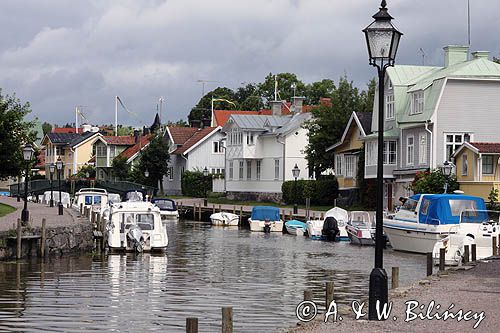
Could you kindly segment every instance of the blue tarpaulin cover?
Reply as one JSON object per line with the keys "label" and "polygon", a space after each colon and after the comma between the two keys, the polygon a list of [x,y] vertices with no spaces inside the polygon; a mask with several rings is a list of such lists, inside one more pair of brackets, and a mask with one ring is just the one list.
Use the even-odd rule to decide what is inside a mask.
{"label": "blue tarpaulin cover", "polygon": [[420,194],[409,197],[412,199],[418,201],[422,195],[424,196],[419,209],[419,223],[428,224],[458,224],[460,220],[460,214],[465,210],[472,210],[476,212],[467,214],[467,222],[471,223],[475,222],[479,223],[488,219],[488,214],[483,211],[487,209],[484,200],[480,197],[452,194],[435,194],[431,195]]}
{"label": "blue tarpaulin cover", "polygon": [[290,226],[303,228],[305,229],[307,228],[307,224],[301,221],[295,220],[290,220],[285,223],[286,226]]}
{"label": "blue tarpaulin cover", "polygon": [[280,215],[279,208],[270,206],[257,206],[252,209],[251,219],[254,220],[258,220],[263,221],[267,219],[270,221],[279,221],[280,219]]}

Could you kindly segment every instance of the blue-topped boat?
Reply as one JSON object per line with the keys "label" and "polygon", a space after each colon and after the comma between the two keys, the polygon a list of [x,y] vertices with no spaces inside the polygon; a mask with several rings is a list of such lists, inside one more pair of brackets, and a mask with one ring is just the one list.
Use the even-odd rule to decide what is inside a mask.
{"label": "blue-topped boat", "polygon": [[304,235],[307,229],[307,224],[301,221],[295,220],[292,220],[285,222],[285,227],[288,233],[294,235]]}
{"label": "blue-topped boat", "polygon": [[435,244],[439,240],[448,236],[460,222],[460,217],[463,211],[467,211],[471,214],[476,214],[478,221],[482,220],[481,214],[486,208],[484,200],[479,197],[457,194],[419,194],[410,197],[406,200],[400,210],[396,213],[392,219],[384,219],[384,232],[388,237],[392,247],[396,250],[420,253],[425,253],[432,252]]}
{"label": "blue-topped boat", "polygon": [[279,208],[271,206],[257,206],[253,207],[251,216],[248,220],[250,225],[250,231],[273,232],[283,232],[283,222],[280,218],[280,213]]}
{"label": "blue-topped boat", "polygon": [[153,198],[151,201],[153,204],[160,208],[160,213],[162,220],[175,220],[179,218],[179,214],[174,200],[166,198]]}

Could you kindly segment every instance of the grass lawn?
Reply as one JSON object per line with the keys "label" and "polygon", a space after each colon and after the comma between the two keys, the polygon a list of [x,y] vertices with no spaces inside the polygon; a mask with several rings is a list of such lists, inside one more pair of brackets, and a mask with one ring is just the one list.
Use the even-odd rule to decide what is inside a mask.
{"label": "grass lawn", "polygon": [[14,207],[0,203],[0,217],[2,217],[10,213],[15,211],[16,209]]}

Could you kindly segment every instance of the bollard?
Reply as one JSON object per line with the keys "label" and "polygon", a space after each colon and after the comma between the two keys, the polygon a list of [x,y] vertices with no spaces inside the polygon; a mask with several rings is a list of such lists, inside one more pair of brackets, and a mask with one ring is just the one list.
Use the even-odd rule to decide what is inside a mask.
{"label": "bollard", "polygon": [[21,253],[22,247],[21,249],[22,235],[22,224],[21,219],[18,219],[17,222],[17,242],[16,255],[16,259],[20,259],[21,257]]}
{"label": "bollard", "polygon": [[242,223],[242,216],[243,208],[244,207],[240,206],[240,215],[239,220],[240,226]]}
{"label": "bollard", "polygon": [[196,203],[193,203],[193,221],[197,220],[196,219]]}
{"label": "bollard", "polygon": [[307,289],[308,290],[304,290],[304,301],[312,301],[313,299],[313,295],[311,290]]}
{"label": "bollard", "polygon": [[471,250],[472,262],[476,262],[477,258],[476,257],[476,244],[472,244],[471,246]]}
{"label": "bollard", "polygon": [[84,207],[82,202],[81,204],[80,202],[80,215],[84,214],[83,213],[83,207]]}
{"label": "bollard", "polygon": [[324,218],[324,217],[323,213],[321,213],[320,218],[322,221]]}
{"label": "bollard", "polygon": [[326,311],[327,309],[328,311],[330,305],[334,298],[334,282],[326,282],[325,304]]}
{"label": "bollard", "polygon": [[399,286],[399,267],[392,267],[391,285],[391,289],[397,289]]}
{"label": "bollard", "polygon": [[45,247],[46,229],[46,219],[44,218],[43,217],[42,222],[41,236],[40,251],[40,255],[43,259],[44,258],[45,252]]}
{"label": "bollard", "polygon": [[494,235],[492,238],[492,254],[493,256],[497,256],[498,255],[497,248],[498,250],[497,245],[497,239]]}
{"label": "bollard", "polygon": [[214,215],[216,211],[215,207],[215,204],[214,203],[212,209],[213,207],[212,212]]}
{"label": "bollard", "polygon": [[233,214],[236,214],[236,207],[237,206],[233,205]]}
{"label": "bollard", "polygon": [[222,212],[222,208],[220,203],[219,206],[219,212]]}
{"label": "bollard", "polygon": [[186,333],[198,333],[198,318],[186,318]]}
{"label": "bollard", "polygon": [[198,215],[198,221],[202,221],[202,205],[200,202],[199,206]]}
{"label": "bollard", "polygon": [[470,256],[469,255],[469,247],[468,245],[464,245],[464,251],[463,262],[464,264],[468,264]]}
{"label": "bollard", "polygon": [[233,311],[232,307],[223,307],[222,310],[222,333],[232,333],[233,331]]}
{"label": "bollard", "polygon": [[429,276],[433,274],[433,261],[432,252],[429,252],[425,255],[427,255],[427,276]]}
{"label": "bollard", "polygon": [[445,258],[446,252],[445,248],[440,248],[439,265],[439,271],[444,271],[445,269]]}

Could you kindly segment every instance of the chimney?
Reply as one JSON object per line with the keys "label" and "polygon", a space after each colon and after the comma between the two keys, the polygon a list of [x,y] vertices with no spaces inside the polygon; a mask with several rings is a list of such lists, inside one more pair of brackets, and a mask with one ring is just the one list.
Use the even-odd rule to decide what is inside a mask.
{"label": "chimney", "polygon": [[293,105],[293,110],[292,110],[295,114],[300,113],[302,112],[303,102],[305,98],[306,97],[295,97],[295,95],[292,99]]}
{"label": "chimney", "polygon": [[444,46],[445,56],[445,62],[444,67],[448,67],[459,63],[467,61],[467,57],[469,49],[469,46],[450,45],[445,47]]}
{"label": "chimney", "polygon": [[272,115],[276,115],[279,116],[282,114],[281,110],[282,106],[282,102],[280,101],[270,101],[272,111]]}
{"label": "chimney", "polygon": [[90,132],[92,128],[92,126],[88,124],[82,124],[82,131],[83,133]]}
{"label": "chimney", "polygon": [[190,123],[191,127],[195,128],[199,128],[201,124],[201,121],[196,119],[192,119]]}
{"label": "chimney", "polygon": [[134,133],[135,143],[138,143],[139,138],[140,134],[140,130],[136,129],[135,128]]}
{"label": "chimney", "polygon": [[321,98],[320,99],[319,104],[322,106],[328,107],[332,107],[332,102],[331,98],[327,98],[323,97]]}
{"label": "chimney", "polygon": [[489,51],[476,51],[471,53],[473,57],[473,59],[480,59],[485,58],[483,59],[488,59],[489,55]]}

